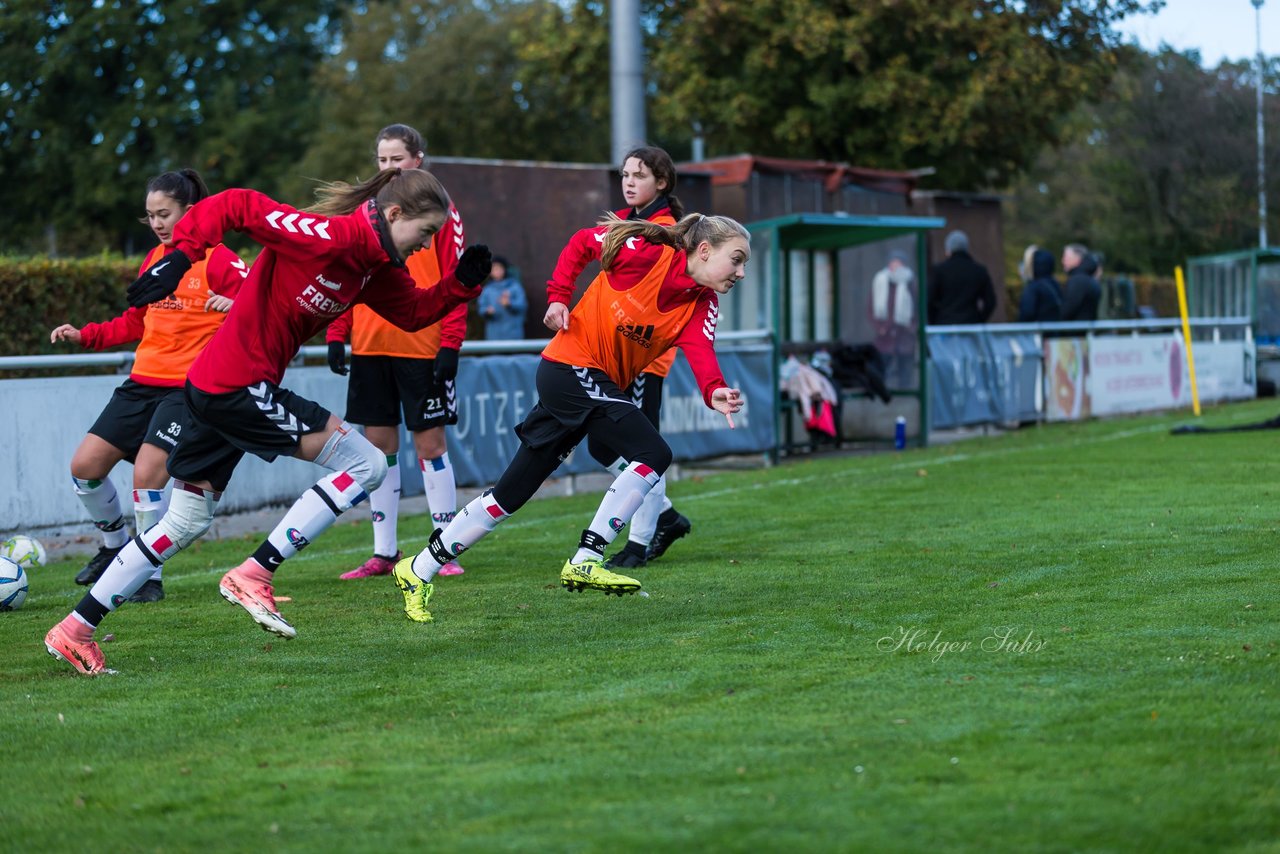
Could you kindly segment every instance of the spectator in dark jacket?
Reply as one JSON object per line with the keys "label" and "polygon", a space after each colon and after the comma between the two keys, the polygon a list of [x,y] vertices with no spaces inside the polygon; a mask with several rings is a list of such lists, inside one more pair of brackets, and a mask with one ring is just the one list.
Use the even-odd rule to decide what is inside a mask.
{"label": "spectator in dark jacket", "polygon": [[1068,256],[1079,259],[1073,269],[1068,270],[1062,309],[1062,320],[1067,321],[1097,321],[1102,289],[1096,275],[1099,267],[1097,259],[1084,247],[1078,244],[1072,244],[1064,249],[1064,269]]}
{"label": "spectator in dark jacket", "polygon": [[996,307],[996,297],[992,280],[986,268],[974,260],[969,253],[969,237],[962,231],[956,230],[947,235],[945,242],[947,259],[931,268],[928,283],[928,320],[930,324],[940,325],[977,324],[986,322]]}
{"label": "spectator in dark jacket", "polygon": [[1032,278],[1024,286],[1019,306],[1018,322],[1033,323],[1058,321],[1062,319],[1061,310],[1063,298],[1059,283],[1053,278],[1054,258],[1048,250],[1039,249],[1034,252],[1031,261]]}

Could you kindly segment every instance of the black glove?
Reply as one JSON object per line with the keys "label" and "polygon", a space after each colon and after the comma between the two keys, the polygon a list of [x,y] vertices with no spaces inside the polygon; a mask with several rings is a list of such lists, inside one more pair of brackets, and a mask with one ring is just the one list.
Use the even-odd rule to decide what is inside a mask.
{"label": "black glove", "polygon": [[434,379],[438,382],[444,382],[453,381],[456,377],[458,369],[459,351],[453,348],[441,347],[437,353],[434,362]]}
{"label": "black glove", "polygon": [[344,342],[338,341],[328,342],[328,364],[331,372],[340,375],[348,375],[348,370],[345,358],[345,346]]}
{"label": "black glove", "polygon": [[191,260],[180,250],[174,250],[169,252],[144,272],[127,290],[126,294],[129,305],[136,308],[164,299],[175,292],[183,276],[192,265]]}
{"label": "black glove", "polygon": [[474,288],[482,283],[489,277],[492,265],[492,255],[486,244],[476,244],[467,247],[463,253],[455,270],[455,276],[461,284],[469,288]]}

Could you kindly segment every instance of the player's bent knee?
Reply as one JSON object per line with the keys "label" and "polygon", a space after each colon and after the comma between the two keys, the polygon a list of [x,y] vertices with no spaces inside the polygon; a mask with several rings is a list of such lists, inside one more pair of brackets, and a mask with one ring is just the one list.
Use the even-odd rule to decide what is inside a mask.
{"label": "player's bent knee", "polygon": [[[206,533],[211,526],[215,501],[201,491],[191,491],[175,487],[171,495],[169,509],[159,521],[158,526],[165,537],[171,541],[173,553],[186,548]],[[166,553],[161,556],[166,558],[171,556],[170,549],[164,548],[159,550]]]}
{"label": "player's bent knee", "polygon": [[345,420],[329,439],[314,462],[334,471],[345,471],[357,482],[366,493],[372,493],[381,485],[388,472],[387,456],[364,436],[359,433]]}
{"label": "player's bent knee", "polygon": [[352,476],[360,483],[367,493],[371,493],[379,488],[385,479],[389,469],[386,455],[379,453],[370,442],[370,447],[374,452],[373,456],[368,459],[368,470],[363,480],[353,472]]}
{"label": "player's bent knee", "polygon": [[650,467],[661,477],[672,463],[673,455],[669,446],[664,442],[659,446],[655,446],[635,455],[632,462],[640,462]]}

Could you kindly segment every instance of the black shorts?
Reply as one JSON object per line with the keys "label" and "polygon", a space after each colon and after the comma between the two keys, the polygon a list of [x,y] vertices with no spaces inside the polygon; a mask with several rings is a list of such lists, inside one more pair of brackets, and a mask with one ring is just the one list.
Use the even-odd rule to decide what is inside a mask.
{"label": "black shorts", "polygon": [[655,428],[659,427],[662,392],[665,377],[659,375],[642,372],[627,389],[627,393],[650,421]]}
{"label": "black shorts", "polygon": [[456,390],[453,380],[437,382],[434,377],[435,360],[386,356],[353,355],[351,359],[348,391],[346,421],[365,426],[398,426],[402,421],[411,432],[458,423],[458,412]]}
{"label": "black shorts", "polygon": [[[656,430],[660,427],[660,413],[662,398],[662,390],[665,377],[658,374],[642,373],[626,389],[625,394],[642,412]],[[588,452],[602,466],[607,468],[617,458],[612,449],[601,438],[592,436],[588,438]]]}
{"label": "black shorts", "polygon": [[565,454],[586,435],[586,421],[595,414],[602,415],[615,422],[638,410],[634,401],[603,372],[595,368],[575,367],[543,359],[536,372],[536,383],[539,399],[522,424],[516,426],[516,432],[523,444],[534,450],[555,445],[563,448]]}
{"label": "black shorts", "polygon": [[172,477],[189,482],[210,481],[216,491],[224,491],[238,462],[247,451],[269,462],[280,456],[291,456],[296,453],[301,437],[325,430],[331,413],[325,407],[264,381],[248,388],[222,394],[209,394],[188,383],[184,389],[188,415],[178,448],[169,458],[168,471]]}
{"label": "black shorts", "polygon": [[112,397],[88,432],[104,440],[125,452],[125,459],[132,463],[143,443],[154,445],[169,453],[174,449],[181,431],[186,409],[181,388],[144,385],[127,378],[113,393]]}

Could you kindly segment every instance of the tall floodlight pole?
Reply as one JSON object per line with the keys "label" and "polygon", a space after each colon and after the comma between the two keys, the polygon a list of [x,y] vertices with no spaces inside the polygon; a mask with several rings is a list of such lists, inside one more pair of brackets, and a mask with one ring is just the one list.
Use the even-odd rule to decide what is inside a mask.
{"label": "tall floodlight pole", "polygon": [[1261,10],[1264,0],[1251,0],[1256,11],[1257,51],[1256,63],[1257,83],[1256,101],[1257,169],[1258,173],[1259,223],[1259,248],[1264,249],[1268,248],[1267,231],[1267,211],[1265,173],[1265,140],[1263,112],[1264,62],[1261,35]]}
{"label": "tall floodlight pole", "polygon": [[613,163],[620,166],[627,151],[645,142],[644,79],[639,0],[613,0],[610,4],[611,20],[611,145]]}

